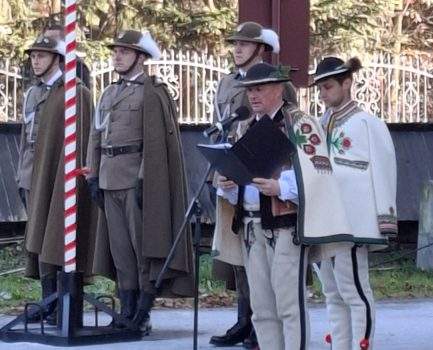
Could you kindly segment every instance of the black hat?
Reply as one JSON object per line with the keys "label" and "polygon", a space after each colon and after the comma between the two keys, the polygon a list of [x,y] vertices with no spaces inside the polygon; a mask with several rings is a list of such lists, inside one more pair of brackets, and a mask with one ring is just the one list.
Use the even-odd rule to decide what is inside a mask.
{"label": "black hat", "polygon": [[270,64],[266,63],[258,63],[250,68],[247,72],[245,78],[236,86],[241,87],[247,87],[274,83],[278,83],[285,82],[291,80],[290,76],[290,72],[295,70],[288,66],[274,66]]}
{"label": "black hat", "polygon": [[312,85],[316,84],[320,81],[324,79],[350,72],[350,73],[355,72],[362,68],[361,63],[359,59],[355,57],[350,59],[346,62],[339,58],[330,56],[325,58],[319,62],[317,66],[316,71],[313,76],[314,81]]}

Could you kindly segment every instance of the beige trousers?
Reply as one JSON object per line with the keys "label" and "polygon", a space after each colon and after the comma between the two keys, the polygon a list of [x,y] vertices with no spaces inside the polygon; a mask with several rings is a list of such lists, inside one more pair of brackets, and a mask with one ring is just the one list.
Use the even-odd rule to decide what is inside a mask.
{"label": "beige trousers", "polygon": [[364,246],[361,247],[355,246],[353,248],[345,249],[333,258],[321,262],[320,267],[320,277],[322,284],[322,289],[326,299],[328,317],[331,325],[332,347],[333,350],[360,350],[360,342],[367,337],[370,345],[367,349],[372,350],[373,346],[374,325],[375,319],[375,311],[373,294],[369,282],[368,259],[368,249]]}
{"label": "beige trousers", "polygon": [[305,279],[306,273],[308,248],[293,243],[294,228],[272,230],[262,230],[259,219],[245,219],[245,223],[243,251],[243,256],[250,288],[250,296],[253,313],[252,319],[257,335],[260,348],[267,350],[303,350],[308,349],[309,333],[309,323],[305,297],[306,293]]}

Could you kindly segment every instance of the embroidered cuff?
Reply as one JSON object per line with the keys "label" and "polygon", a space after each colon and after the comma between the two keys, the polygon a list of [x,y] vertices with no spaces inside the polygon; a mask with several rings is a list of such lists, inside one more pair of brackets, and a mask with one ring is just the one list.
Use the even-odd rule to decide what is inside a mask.
{"label": "embroidered cuff", "polygon": [[385,215],[380,215],[378,216],[378,220],[379,230],[381,234],[391,235],[395,235],[398,233],[397,218],[396,216],[387,214]]}

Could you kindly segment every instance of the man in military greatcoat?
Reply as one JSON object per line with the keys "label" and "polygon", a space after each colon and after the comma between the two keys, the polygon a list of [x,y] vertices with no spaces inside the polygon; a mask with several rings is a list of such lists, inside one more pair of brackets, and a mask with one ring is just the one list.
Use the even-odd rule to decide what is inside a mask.
{"label": "man in military greatcoat", "polygon": [[[233,58],[236,70],[225,76],[219,81],[214,101],[214,122],[218,122],[228,117],[241,106],[249,106],[248,100],[245,89],[238,86],[240,81],[244,78],[249,68],[263,61],[266,54],[271,52],[278,55],[280,48],[278,35],[273,30],[264,28],[260,24],[253,22],[246,22],[239,25],[236,30],[227,40],[233,47]],[[234,284],[237,294],[238,315],[236,324],[228,329],[224,335],[211,337],[210,343],[219,346],[231,346],[242,342],[246,348],[254,348],[257,344],[255,333],[251,321],[251,313],[248,282],[244,267],[237,262],[215,252],[215,257],[213,269],[215,277],[227,281],[228,288]],[[296,92],[292,83],[288,81],[284,85],[284,100],[296,104]],[[234,123],[229,134],[229,142],[233,142],[238,123]],[[231,223],[227,222],[226,225],[219,225],[216,230],[231,230]],[[228,204],[224,199],[218,198],[217,205],[220,209]]]}
{"label": "man in military greatcoat", "polygon": [[[65,43],[41,35],[32,46],[26,50],[30,57],[33,71],[38,80],[26,93],[23,109],[23,121],[18,173],[18,184],[24,194],[27,206],[28,218],[25,236],[25,248],[28,254],[26,276],[41,279],[43,298],[55,293],[57,286],[57,273],[64,264],[64,97],[65,93],[63,75],[59,65],[65,54]],[[91,228],[91,203],[85,180],[80,175],[77,180],[77,269],[89,275],[92,267],[94,241]],[[78,80],[77,89],[77,168],[83,167],[86,155],[92,107],[89,90]],[[48,323],[56,323],[54,302],[45,311]]]}
{"label": "man in military greatcoat", "polygon": [[[146,60],[160,58],[160,50],[149,32],[127,30],[119,35],[110,45],[114,68],[121,78],[103,91],[96,109],[92,130],[88,163],[90,170],[88,181],[94,199],[101,208],[94,271],[116,280],[122,315],[130,320],[147,335],[151,331],[150,312],[156,295],[185,297],[192,296],[193,276],[191,238],[189,232],[183,235],[173,260],[169,267],[160,290],[155,289],[155,282],[173,243],[175,235],[183,220],[186,209],[186,184],[176,107],[165,85],[156,78],[145,73],[142,66]],[[110,262],[108,258],[112,259],[114,270],[110,268]]]}

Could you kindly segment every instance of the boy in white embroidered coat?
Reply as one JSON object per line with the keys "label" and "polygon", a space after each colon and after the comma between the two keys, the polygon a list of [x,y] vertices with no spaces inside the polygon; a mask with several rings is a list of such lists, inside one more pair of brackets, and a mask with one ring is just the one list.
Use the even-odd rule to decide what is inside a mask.
{"label": "boy in white embroidered coat", "polygon": [[368,264],[368,250],[386,247],[389,235],[397,234],[396,201],[396,163],[394,146],[385,123],[378,118],[362,110],[351,98],[352,74],[361,68],[361,62],[355,57],[345,63],[337,57],[327,57],[318,64],[313,83],[319,88],[320,96],[327,109],[321,120],[323,126],[327,134],[327,142],[333,169],[339,183],[346,209],[348,220],[354,234],[354,247],[342,249],[335,257],[321,262],[320,271],[322,286],[326,299],[331,328],[332,350],[371,349],[374,330],[375,312],[373,294],[369,283]]}

